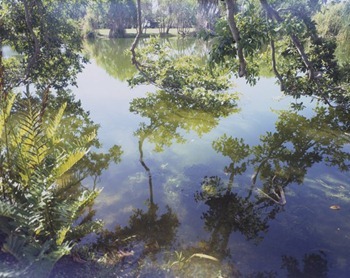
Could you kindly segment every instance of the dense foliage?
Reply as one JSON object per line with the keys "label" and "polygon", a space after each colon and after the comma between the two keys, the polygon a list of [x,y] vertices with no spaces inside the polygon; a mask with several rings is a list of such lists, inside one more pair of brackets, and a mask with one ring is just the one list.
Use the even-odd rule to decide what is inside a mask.
{"label": "dense foliage", "polygon": [[[335,105],[346,109],[349,103],[348,66],[336,60],[335,52],[338,42],[334,37],[322,35],[327,32],[318,32],[318,27],[312,19],[312,15],[319,12],[321,6],[319,1],[303,1],[296,3],[292,1],[251,1],[238,1],[226,0],[228,14],[226,18],[219,21],[216,27],[217,36],[211,53],[211,64],[220,64],[231,69],[235,73],[246,78],[249,83],[254,84],[259,74],[259,61],[264,54],[269,53],[271,67],[283,92],[298,98],[304,95],[316,97],[328,104]],[[328,13],[335,9],[326,5],[323,12]],[[346,22],[341,16],[337,16],[340,22]],[[337,34],[346,32],[338,28]],[[338,5],[346,7],[344,3]]]}
{"label": "dense foliage", "polygon": [[[322,6],[322,1],[241,1],[225,0],[221,6],[215,1],[200,1],[200,7],[210,7],[206,14],[215,20],[226,11],[227,16],[217,20],[216,25],[202,19],[203,27],[214,37],[209,66],[199,57],[179,55],[170,45],[153,38],[134,53],[133,62],[140,73],[129,82],[132,86],[143,84],[154,84],[159,89],[143,98],[136,98],[131,102],[130,111],[147,118],[150,123],[141,123],[135,134],[139,140],[140,162],[149,174],[149,182],[152,189],[150,170],[143,159],[143,143],[147,138],[159,152],[174,142],[181,143],[185,140],[181,132],[195,131],[200,137],[215,127],[220,119],[238,111],[229,80],[233,72],[253,85],[268,62],[283,91],[297,98],[305,95],[315,97],[334,108],[317,108],[311,120],[290,111],[280,112],[275,132],[265,134],[258,145],[250,146],[240,139],[224,135],[213,143],[214,150],[232,160],[224,170],[229,176],[227,183],[217,176],[204,177],[195,201],[205,203],[209,208],[203,215],[206,230],[212,234],[208,242],[218,257],[227,255],[227,242],[232,231],[240,231],[248,239],[261,240],[261,232],[267,232],[269,222],[285,203],[284,189],[291,183],[302,183],[309,167],[321,161],[345,171],[349,169],[349,154],[342,149],[349,141],[348,113],[350,93],[349,81],[350,77],[349,62],[344,54],[348,47],[349,33],[349,3],[344,2]],[[95,189],[98,178],[111,161],[120,162],[121,147],[115,146],[106,153],[89,152],[89,148],[101,146],[95,137],[98,127],[72,98],[66,90],[67,86],[73,85],[86,60],[81,56],[82,40],[79,23],[85,15],[86,33],[100,27],[110,27],[110,37],[124,37],[127,29],[136,26],[136,6],[133,0],[93,1],[5,0],[0,2],[0,47],[7,44],[17,53],[11,57],[0,57],[0,242],[3,259],[0,266],[1,275],[47,277],[57,260],[68,254],[81,238],[100,229],[103,223],[94,220],[93,202],[100,191]],[[100,243],[117,248],[121,246],[115,243],[118,237],[132,237],[135,233],[154,249],[168,245],[174,240],[179,221],[170,208],[159,217],[151,188],[148,211],[136,210],[130,219],[129,226],[114,232],[104,231],[99,238]],[[143,27],[157,26],[164,34],[175,25],[184,35],[195,22],[196,4],[192,1],[173,1],[163,0],[155,8],[150,1],[142,1],[144,14]],[[255,172],[252,182],[260,175],[262,183],[260,194],[255,202],[251,201],[252,189],[244,198],[232,190],[234,176],[245,173],[248,164],[253,165]],[[99,54],[92,48],[98,63],[103,63],[110,74],[125,80],[132,72],[113,72],[114,66],[126,61],[106,60],[105,52],[111,51],[107,43],[98,42],[104,46]],[[93,188],[82,187],[82,182],[88,175],[94,178]],[[11,89],[25,85],[27,90],[23,95],[10,94]],[[264,211],[266,202],[272,207],[269,212]],[[159,234],[167,234],[161,241]],[[9,272],[11,261],[15,267]],[[30,92],[35,87],[37,96]]]}
{"label": "dense foliage", "polygon": [[[98,231],[102,226],[102,222],[94,219],[93,203],[100,191],[95,188],[98,178],[111,161],[119,162],[122,151],[119,146],[113,146],[108,153],[92,152],[90,148],[98,149],[101,145],[96,137],[98,126],[91,121],[88,113],[82,109],[80,102],[75,101],[67,87],[75,84],[77,73],[81,71],[85,60],[81,55],[82,39],[78,21],[84,14],[84,1],[63,1],[55,2],[43,0],[27,1],[9,1],[0,2],[0,144],[0,237],[1,255],[0,276],[10,276],[47,277],[57,261],[65,255],[71,254],[72,248],[85,236]],[[2,45],[10,46],[16,53],[11,56],[3,56]],[[93,185],[90,189],[82,186],[82,181],[90,175],[93,179]],[[12,91],[26,90],[15,95]]]}
{"label": "dense foliage", "polygon": [[89,217],[81,218],[82,214],[93,202],[100,191],[82,189],[70,175],[69,171],[88,152],[87,148],[96,135],[94,129],[91,133],[83,135],[77,130],[75,136],[69,141],[62,141],[60,134],[61,126],[64,122],[65,103],[55,114],[43,113],[29,100],[22,104],[26,108],[17,107],[15,111],[11,112],[16,96],[11,94],[8,99],[2,102],[0,113],[1,185],[0,211],[1,223],[1,239],[2,251],[16,258],[21,275],[33,275],[37,277],[46,277],[50,272],[53,266],[63,255],[67,255],[78,240],[89,233],[97,231],[101,226],[100,222],[91,221]]}
{"label": "dense foliage", "polygon": [[49,1],[43,0],[27,1],[18,1],[6,0],[1,2],[0,16],[1,20],[0,25],[0,45],[7,45],[12,47],[16,51],[19,56],[4,60],[5,75],[3,77],[6,90],[22,85],[26,85],[35,83],[35,86],[40,89],[51,87],[56,89],[65,87],[71,84],[75,84],[76,74],[81,71],[83,59],[80,54],[82,45],[81,36],[77,24],[77,19],[80,15],[78,5],[82,5],[84,1]]}

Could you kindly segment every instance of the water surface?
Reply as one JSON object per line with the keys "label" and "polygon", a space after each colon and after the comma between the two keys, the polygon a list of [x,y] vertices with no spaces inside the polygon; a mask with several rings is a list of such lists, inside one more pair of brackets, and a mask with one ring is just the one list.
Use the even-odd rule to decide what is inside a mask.
{"label": "water surface", "polygon": [[[147,97],[146,92],[156,92],[152,86],[141,86],[131,89],[125,81],[135,73],[124,50],[131,44],[130,40],[105,40],[93,42],[86,46],[86,51],[90,54],[91,62],[79,76],[78,87],[74,92],[94,121],[101,124],[99,137],[106,150],[114,144],[122,146],[123,154],[119,165],[111,165],[101,178],[98,186],[104,188],[95,205],[97,216],[105,221],[107,229],[126,236],[135,236],[136,240],[127,246],[136,252],[131,260],[148,261],[160,265],[174,259],[175,251],[182,252],[188,258],[193,254],[207,254],[220,260],[222,268],[248,277],[284,277],[288,274],[292,277],[346,277],[350,270],[349,174],[346,170],[349,163],[349,135],[346,128],[349,119],[346,115],[315,109],[316,104],[309,99],[300,99],[307,107],[299,112],[289,109],[292,99],[283,95],[273,79],[262,77],[255,87],[248,87],[243,80],[234,80],[236,87],[231,91],[240,93],[236,111],[225,117],[218,117],[211,113],[193,113],[187,109],[180,109],[169,101],[161,105],[167,105],[168,113],[162,114],[154,110],[156,121],[130,112],[130,103],[136,98]],[[185,269],[189,276],[210,277],[213,260],[202,258],[189,261]],[[186,54],[199,48],[198,41],[175,41],[171,42]],[[283,187],[287,202],[284,206],[277,203],[280,192],[276,196],[268,189]],[[251,178],[262,163],[254,186]],[[254,152],[244,150],[246,145],[257,146]],[[340,205],[340,210],[329,209],[333,205]],[[267,193],[272,198],[267,198],[261,190]]]}

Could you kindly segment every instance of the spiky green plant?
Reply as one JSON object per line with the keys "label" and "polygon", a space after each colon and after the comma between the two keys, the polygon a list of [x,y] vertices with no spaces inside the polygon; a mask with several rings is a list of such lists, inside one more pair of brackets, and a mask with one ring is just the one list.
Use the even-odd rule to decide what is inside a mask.
{"label": "spiky green plant", "polygon": [[[47,277],[55,263],[64,255],[68,254],[78,239],[90,233],[98,230],[101,226],[101,222],[86,220],[83,216],[84,212],[93,202],[100,190],[89,190],[79,187],[72,191],[72,184],[68,182],[66,178],[63,184],[60,180],[88,151],[87,145],[95,138],[95,132],[85,135],[77,134],[77,139],[62,143],[66,139],[58,137],[65,109],[64,104],[53,117],[51,113],[44,114],[28,99],[25,104],[14,106],[16,99],[15,95],[9,95],[6,101],[2,101],[0,108],[0,240],[2,252],[8,253],[15,258],[21,267],[21,275],[35,275],[35,277]],[[7,274],[0,271],[0,276]]]}

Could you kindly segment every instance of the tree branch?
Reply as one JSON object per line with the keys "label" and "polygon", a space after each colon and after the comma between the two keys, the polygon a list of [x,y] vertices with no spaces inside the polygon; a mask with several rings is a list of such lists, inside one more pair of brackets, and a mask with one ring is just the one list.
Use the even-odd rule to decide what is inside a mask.
{"label": "tree branch", "polygon": [[[302,44],[299,39],[295,34],[289,34],[290,37],[294,45],[302,59],[302,60],[308,71],[309,79],[314,79],[315,75],[315,71],[313,67],[313,64],[310,62]],[[274,8],[268,4],[267,0],[260,0],[260,2],[262,6],[266,12],[269,18],[275,20],[279,23],[283,23],[284,20]]]}

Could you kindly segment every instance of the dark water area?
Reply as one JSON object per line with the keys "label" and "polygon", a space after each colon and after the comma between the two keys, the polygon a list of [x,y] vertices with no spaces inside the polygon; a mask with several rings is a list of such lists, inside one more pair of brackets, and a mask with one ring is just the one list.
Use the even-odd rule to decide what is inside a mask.
{"label": "dark water area", "polygon": [[[350,144],[350,136],[346,127],[350,119],[340,112],[323,108],[310,99],[305,98],[297,100],[306,107],[298,112],[290,108],[293,99],[282,94],[272,78],[262,77],[254,87],[247,86],[243,80],[234,80],[235,86],[231,93],[238,92],[237,110],[226,117],[216,117],[211,113],[195,113],[178,107],[170,101],[166,103],[168,114],[158,114],[157,122],[129,111],[132,99],[147,97],[147,92],[155,92],[154,86],[139,86],[131,89],[126,80],[136,73],[125,51],[131,44],[131,40],[100,40],[85,45],[91,61],[78,78],[78,88],[74,89],[75,96],[81,100],[84,109],[88,110],[93,121],[101,125],[99,137],[106,151],[114,144],[120,145],[123,151],[120,163],[109,167],[102,175],[97,186],[103,189],[95,204],[96,216],[104,220],[106,228],[114,232],[117,238],[129,238],[126,249],[134,251],[131,261],[142,261],[152,265],[182,265],[186,277],[220,277],[218,273],[230,272],[245,277],[347,277],[350,270],[350,175],[348,171]],[[170,42],[184,53],[189,54],[207,47],[196,41],[174,41]],[[93,180],[85,180],[92,186]],[[284,193],[286,204],[282,203]],[[160,111],[154,110],[155,116]]]}

